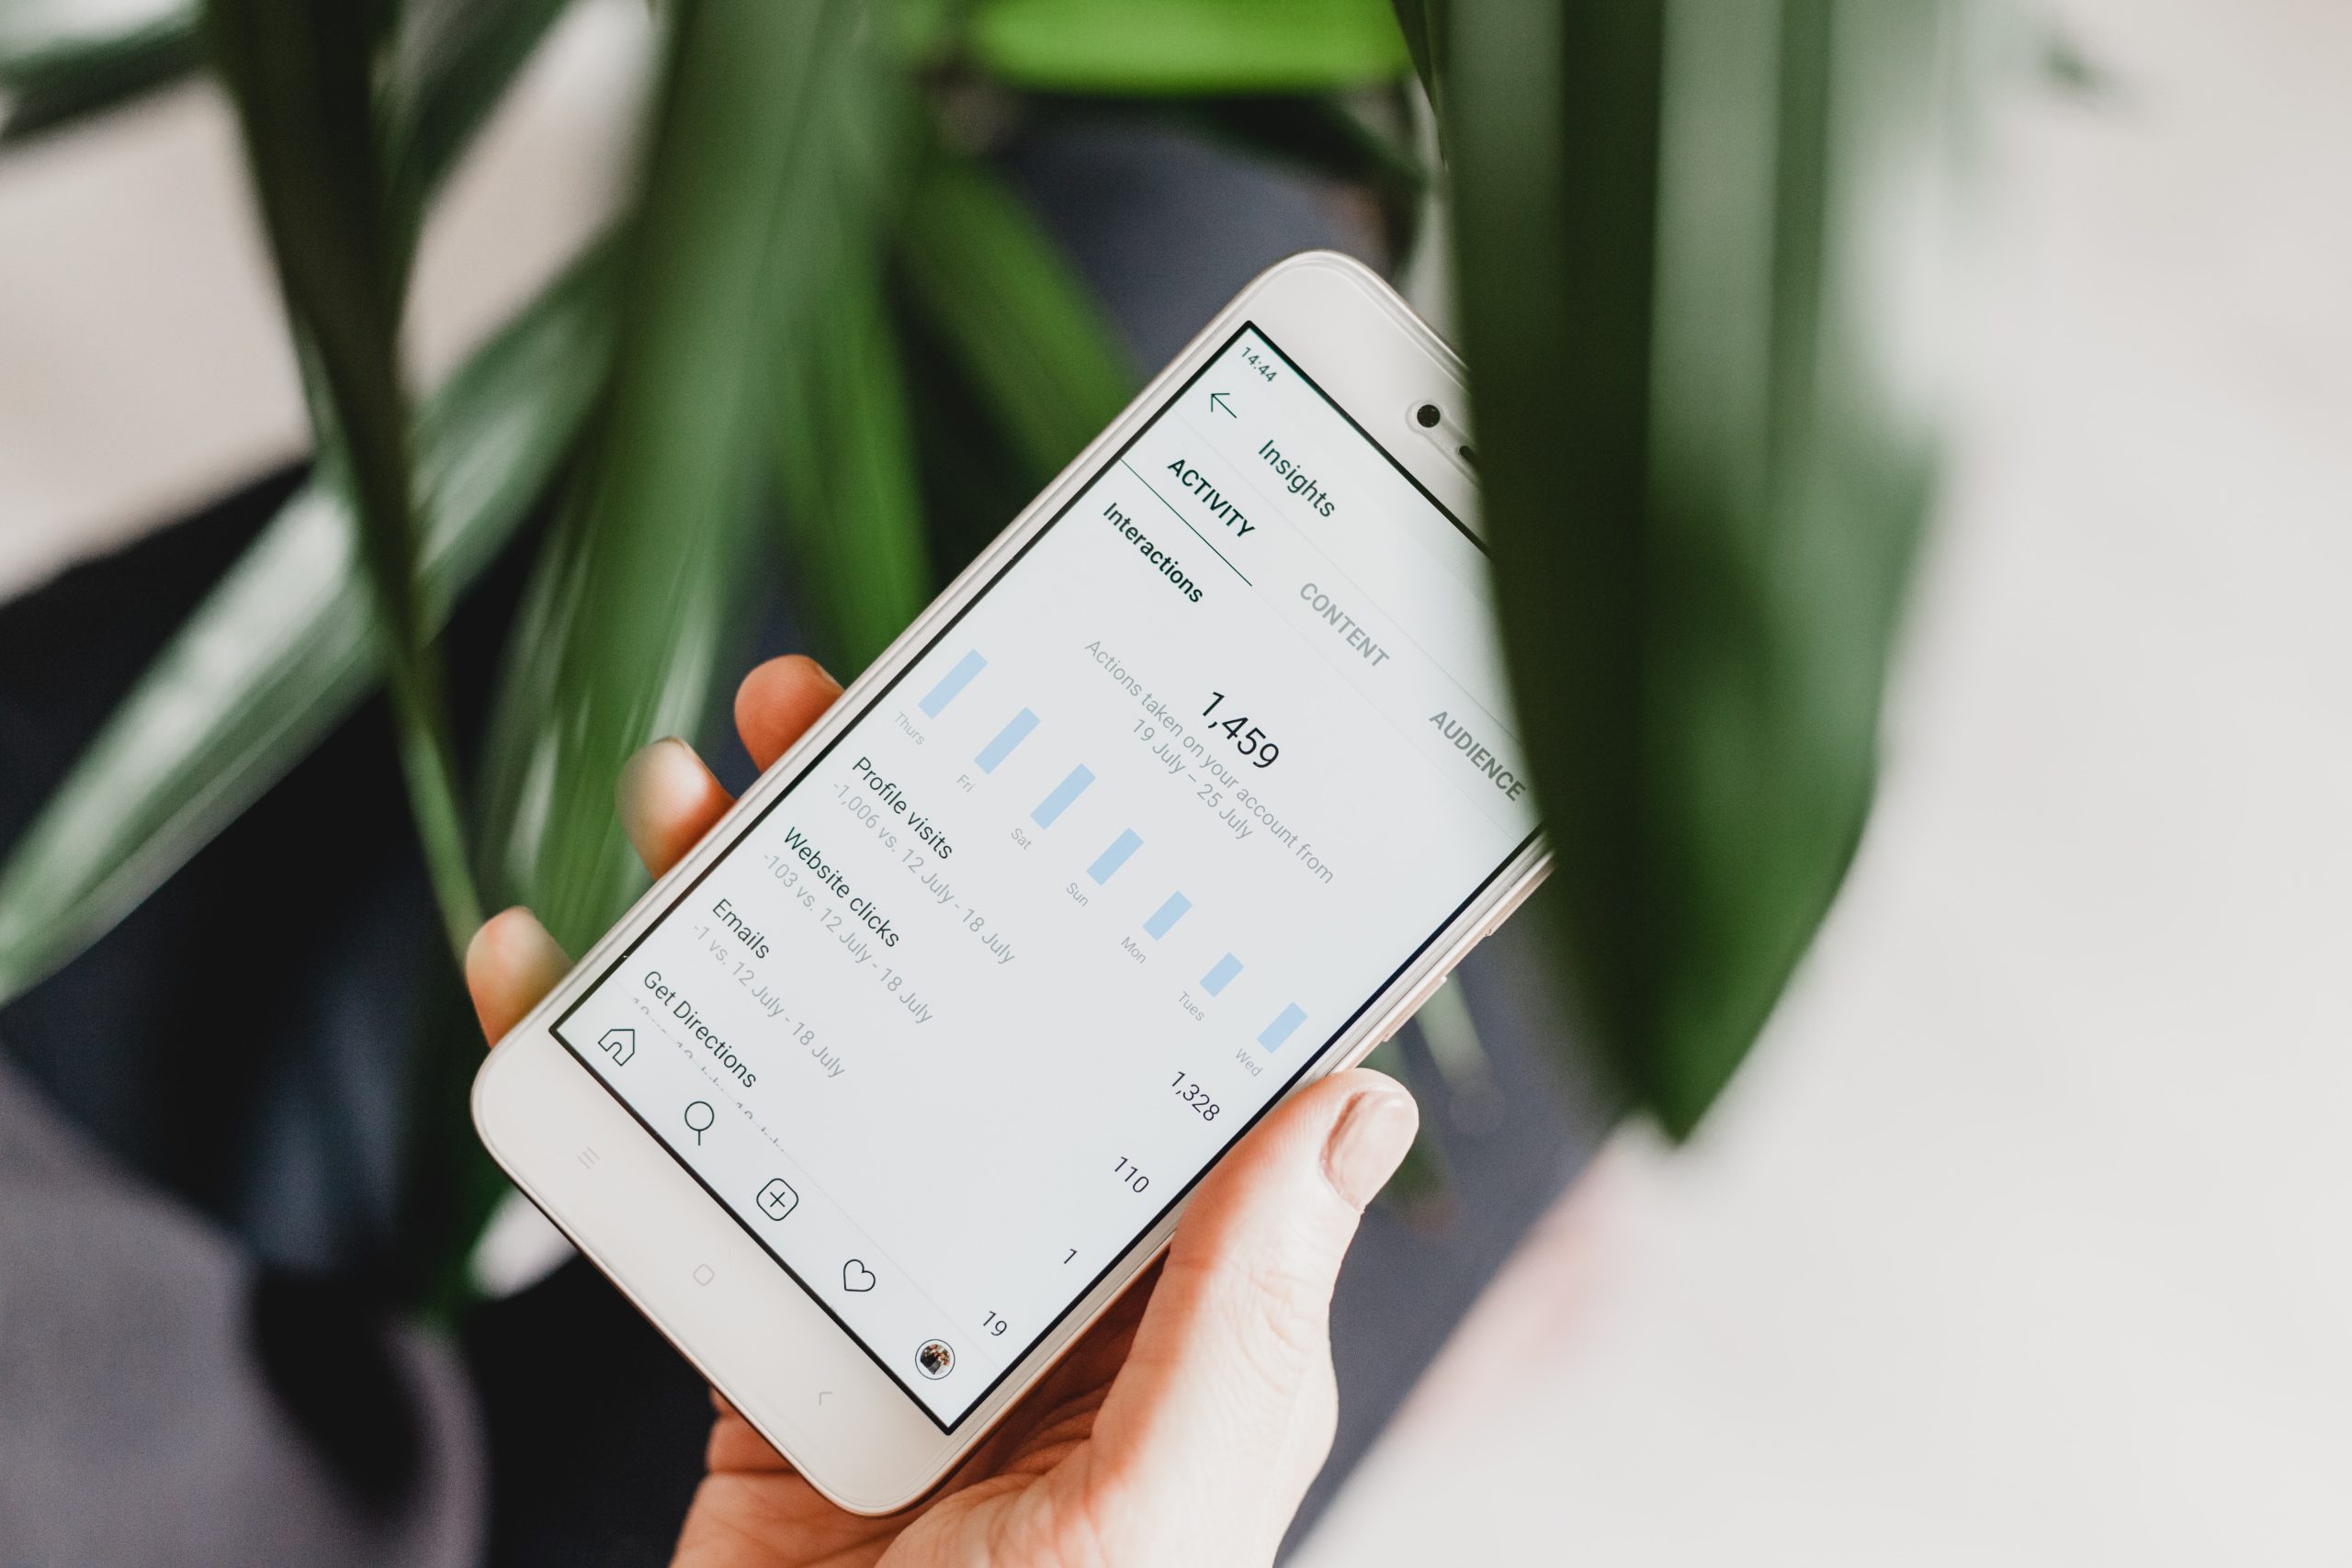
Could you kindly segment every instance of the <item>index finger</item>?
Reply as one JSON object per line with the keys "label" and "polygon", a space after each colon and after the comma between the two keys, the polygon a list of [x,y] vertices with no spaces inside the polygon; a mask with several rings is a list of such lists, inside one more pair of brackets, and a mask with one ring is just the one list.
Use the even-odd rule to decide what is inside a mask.
{"label": "index finger", "polygon": [[757,767],[763,773],[817,720],[841,694],[842,686],[812,660],[801,655],[788,655],[769,660],[754,668],[742,681],[735,699],[735,718],[740,736]]}

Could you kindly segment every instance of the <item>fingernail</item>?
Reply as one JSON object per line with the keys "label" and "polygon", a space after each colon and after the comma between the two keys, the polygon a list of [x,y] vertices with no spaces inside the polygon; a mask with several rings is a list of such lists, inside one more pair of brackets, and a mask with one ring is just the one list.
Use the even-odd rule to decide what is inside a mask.
{"label": "fingernail", "polygon": [[1353,1207],[1361,1211],[1394,1174],[1411,1145],[1418,1128],[1419,1110],[1409,1096],[1390,1090],[1371,1090],[1357,1096],[1344,1110],[1323,1154],[1325,1172],[1336,1191]]}
{"label": "fingernail", "polygon": [[664,737],[642,746],[627,759],[617,779],[616,792],[617,800],[623,812],[632,811],[641,803],[649,772],[670,748],[684,748],[686,743],[675,737]]}

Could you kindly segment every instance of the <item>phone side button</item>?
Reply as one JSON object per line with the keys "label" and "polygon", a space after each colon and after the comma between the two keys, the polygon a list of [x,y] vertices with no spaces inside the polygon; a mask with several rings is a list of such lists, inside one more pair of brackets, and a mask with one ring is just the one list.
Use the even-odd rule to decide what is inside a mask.
{"label": "phone side button", "polygon": [[1396,1021],[1375,1038],[1351,1052],[1345,1062],[1346,1066],[1361,1063],[1374,1051],[1392,1041],[1429,998],[1452,976],[1449,968],[1422,982],[1399,1004],[1395,1015]]}
{"label": "phone side button", "polygon": [[1451,978],[1453,969],[1449,965],[1420,984],[1399,1009],[1396,1022],[1390,1031],[1391,1035],[1399,1031],[1413,1019],[1422,1006]]}

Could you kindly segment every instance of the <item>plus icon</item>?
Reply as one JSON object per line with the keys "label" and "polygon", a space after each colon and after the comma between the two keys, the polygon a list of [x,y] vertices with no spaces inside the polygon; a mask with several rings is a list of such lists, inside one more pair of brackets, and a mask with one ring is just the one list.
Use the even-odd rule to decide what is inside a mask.
{"label": "plus icon", "polygon": [[756,1201],[763,1213],[773,1221],[780,1221],[792,1212],[798,1201],[797,1191],[781,1179],[773,1179],[760,1190]]}

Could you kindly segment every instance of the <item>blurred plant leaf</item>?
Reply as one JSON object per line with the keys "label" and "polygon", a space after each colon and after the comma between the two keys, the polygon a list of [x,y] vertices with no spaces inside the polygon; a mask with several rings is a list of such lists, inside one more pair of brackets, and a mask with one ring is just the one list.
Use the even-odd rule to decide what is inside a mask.
{"label": "blurred plant leaf", "polygon": [[1462,310],[1507,650],[1557,866],[1561,935],[1577,1002],[1634,1095],[1678,1136],[1690,1131],[1755,1038],[1837,891],[1868,813],[1883,670],[1928,486],[1928,423],[1903,308],[1916,304],[1917,201],[1937,175],[1940,6],[1932,0],[1784,0],[1745,6],[1686,0],[1597,6],[1557,0],[1452,0],[1446,135],[1455,197]]}
{"label": "blurred plant leaf", "polygon": [[837,272],[828,306],[818,313],[786,357],[789,369],[777,420],[777,465],[791,557],[815,626],[820,660],[845,681],[860,671],[920,613],[933,592],[915,452],[896,335],[880,288],[877,261],[870,255],[851,260]]}
{"label": "blurred plant leaf", "polygon": [[1203,95],[1167,102],[1102,95],[1034,96],[1026,102],[1049,113],[1073,115],[1090,120],[1118,117],[1183,125],[1243,152],[1335,183],[1370,187],[1384,197],[1418,198],[1430,175],[1400,117],[1393,127],[1375,112],[1394,94],[1383,89],[1367,92],[1258,95]]}
{"label": "blurred plant leaf", "polygon": [[1414,70],[1431,103],[1443,117],[1442,90],[1446,80],[1450,28],[1448,14],[1449,0],[1393,0],[1393,10]]}
{"label": "blurred plant leaf", "polygon": [[612,792],[620,765],[636,748],[662,735],[692,732],[708,710],[752,536],[745,526],[775,389],[771,344],[803,331],[825,301],[844,186],[840,165],[879,136],[825,111],[828,73],[850,68],[865,10],[849,0],[684,0],[673,7],[667,73],[640,182],[640,208],[623,277],[630,305],[590,459],[578,477],[513,635],[492,730],[481,838],[485,881],[504,900],[528,902],[575,953],[597,937],[644,879],[613,817]]}
{"label": "blurred plant leaf", "polygon": [[845,681],[865,667],[926,605],[933,592],[914,446],[895,334],[872,265],[837,274],[830,307],[807,330],[807,345],[794,355],[778,434],[776,467],[792,558],[819,637],[819,659]]}
{"label": "blurred plant leaf", "polygon": [[1038,468],[1000,432],[1000,419],[967,376],[964,361],[947,347],[928,316],[914,305],[902,276],[891,295],[918,463],[918,477],[928,528],[928,552],[938,581],[949,581],[973,559],[1057,471],[1058,466]]}
{"label": "blurred plant leaf", "polygon": [[[20,992],[83,950],[277,780],[349,712],[382,672],[378,649],[368,642],[368,589],[351,547],[356,525],[349,461],[330,427],[308,484],[289,501],[140,680],[0,869],[0,1000]],[[413,453],[419,522],[415,596],[426,627],[438,629],[458,593],[503,544],[552,476],[602,376],[609,330],[609,258],[600,245],[471,356],[417,416]],[[170,5],[101,7],[31,4],[0,15],[0,59],[51,61],[134,46],[142,36],[195,38],[195,8]],[[416,50],[401,91],[437,106],[430,145],[411,152],[391,140],[420,201],[432,193],[499,96],[486,62],[451,60],[446,51]],[[471,25],[480,29],[500,17],[501,67],[511,75],[551,14],[541,0],[483,0]],[[445,73],[469,80],[464,90],[436,83]],[[93,35],[96,14],[120,30]]]}
{"label": "blurred plant leaf", "polygon": [[196,70],[204,60],[198,9],[193,0],[114,0],[103,5],[87,0],[10,0],[0,7],[0,144],[19,141],[111,108]]}
{"label": "blurred plant leaf", "polygon": [[[357,705],[381,672],[368,592],[354,551],[353,504],[341,458],[333,449],[140,679],[0,867],[0,1002],[15,997],[85,948],[285,774]],[[599,247],[476,353],[420,409],[413,446],[423,532],[416,592],[426,624],[436,628],[547,487],[600,381],[608,347],[611,304],[609,254]]]}
{"label": "blurred plant leaf", "polygon": [[396,228],[396,254],[410,255],[425,208],[556,19],[565,11],[570,0],[408,0],[401,9],[379,110],[386,157],[386,183]]}
{"label": "blurred plant leaf", "polygon": [[900,265],[926,325],[953,355],[1019,457],[1043,479],[1056,474],[1124,408],[1138,381],[1091,295],[1018,199],[984,168],[970,160],[942,153],[925,162],[898,234]]}
{"label": "blurred plant leaf", "polygon": [[1430,174],[1405,127],[1379,124],[1359,100],[1367,95],[1320,94],[1205,98],[1196,102],[1198,120],[1214,135],[1243,149],[1339,183],[1368,186],[1385,197],[1414,199],[1428,185]]}
{"label": "blurred plant leaf", "polygon": [[916,69],[926,69],[945,63],[955,46],[957,25],[971,0],[893,0],[882,9],[887,36],[883,40],[892,47],[904,65]]}
{"label": "blurred plant leaf", "polygon": [[788,566],[820,660],[845,679],[858,672],[920,612],[933,592],[918,464],[905,389],[903,358],[883,287],[883,235],[903,209],[911,152],[922,136],[923,109],[900,62],[906,40],[872,28],[855,31],[842,61],[820,85],[831,100],[817,108],[846,133],[833,158],[835,231],[796,242],[810,262],[827,266],[824,302],[811,312],[787,310],[778,320],[773,454],[781,499]]}
{"label": "blurred plant leaf", "polygon": [[1395,16],[1384,0],[975,0],[965,23],[968,53],[983,70],[1014,85],[1070,91],[1150,94],[1311,92],[1394,81],[1410,70],[1410,60]]}
{"label": "blurred plant leaf", "polygon": [[[401,9],[382,87],[383,142],[390,155],[389,186],[411,227],[530,54],[571,0],[412,0]],[[206,63],[200,6],[193,0],[10,0],[0,7],[0,144],[32,136],[109,109],[201,68]]]}
{"label": "blurred plant leaf", "polygon": [[[339,436],[385,658],[400,759],[426,867],[453,953],[461,953],[481,919],[468,859],[437,656],[421,617],[415,591],[416,537],[409,490],[408,426],[398,352],[405,250],[401,222],[391,214],[371,109],[379,49],[390,17],[390,0],[209,0],[206,17],[216,62],[238,108],[261,211],[297,337],[311,365],[315,424],[322,440]],[[322,388],[331,420],[315,412]]]}

